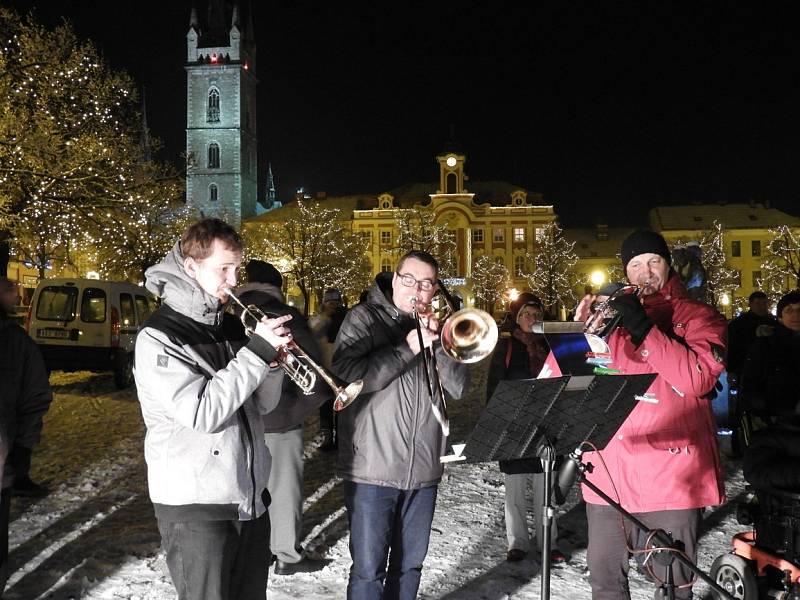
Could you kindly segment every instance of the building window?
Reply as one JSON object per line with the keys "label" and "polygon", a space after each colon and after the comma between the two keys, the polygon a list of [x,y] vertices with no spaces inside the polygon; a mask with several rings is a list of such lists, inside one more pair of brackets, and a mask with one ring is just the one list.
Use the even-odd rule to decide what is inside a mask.
{"label": "building window", "polygon": [[472,232],[472,242],[475,243],[481,243],[481,245],[484,241],[484,234],[483,229],[473,229]]}
{"label": "building window", "polygon": [[208,147],[208,168],[220,168],[220,151],[218,143],[211,143]]}
{"label": "building window", "polygon": [[217,184],[213,183],[209,185],[209,201],[214,202],[218,201],[218,188]]}
{"label": "building window", "polygon": [[759,288],[762,277],[762,274],[760,270],[756,271],[752,271],[752,287],[755,288]]}
{"label": "building window", "polygon": [[741,255],[741,242],[735,240],[731,242],[731,256],[734,257],[740,257]]}
{"label": "building window", "polygon": [[448,173],[446,179],[446,194],[454,194],[458,192],[457,187],[457,175],[454,173]]}
{"label": "building window", "polygon": [[208,93],[207,122],[210,123],[216,123],[220,121],[220,102],[219,91],[215,88],[211,88]]}
{"label": "building window", "polygon": [[754,257],[760,257],[761,255],[761,241],[759,240],[752,240],[751,243],[751,255]]}
{"label": "building window", "polygon": [[495,259],[495,263],[499,265],[504,265],[504,258],[501,256],[496,256]]}
{"label": "building window", "polygon": [[392,268],[390,259],[388,258],[382,258],[381,261],[381,272],[392,272]]}
{"label": "building window", "polygon": [[516,256],[514,260],[514,270],[515,276],[523,276],[526,271],[527,271],[526,258],[525,256]]}
{"label": "building window", "polygon": [[524,228],[514,228],[513,232],[514,238],[513,237],[514,242],[524,242],[525,240],[525,232]]}
{"label": "building window", "polygon": [[537,243],[543,243],[547,234],[545,228],[535,228],[535,239]]}
{"label": "building window", "polygon": [[496,242],[503,242],[504,240],[504,229],[502,228],[493,228],[493,241]]}
{"label": "building window", "polygon": [[380,230],[380,244],[383,246],[387,246],[391,244],[391,231],[387,230]]}
{"label": "building window", "polygon": [[359,233],[361,237],[363,242],[368,246],[371,246],[372,242],[372,232],[369,230],[360,230]]}

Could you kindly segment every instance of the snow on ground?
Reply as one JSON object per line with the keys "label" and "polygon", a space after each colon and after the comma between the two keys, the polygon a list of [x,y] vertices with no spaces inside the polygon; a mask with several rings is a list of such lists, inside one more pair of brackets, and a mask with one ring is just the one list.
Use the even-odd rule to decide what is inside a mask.
{"label": "snow on ground", "polygon": [[[115,391],[109,374],[55,373],[51,378],[56,398],[45,421],[42,443],[34,454],[33,477],[51,487],[51,495],[39,500],[14,499],[10,532],[10,558],[12,573],[3,598],[14,600],[60,599],[115,600],[175,599],[147,492],[142,446],[144,429],[134,391]],[[419,598],[465,600],[526,600],[540,597],[539,563],[532,557],[519,563],[507,563],[503,514],[503,477],[495,464],[448,464],[441,486]],[[290,576],[270,576],[268,597],[275,600],[344,598],[349,564],[347,525],[340,480],[335,476],[335,456],[320,452],[315,419],[309,420],[306,433],[306,490],[304,534],[306,546],[316,556],[330,562],[320,571]],[[557,510],[562,548],[572,554],[570,563],[554,567],[551,573],[551,597],[580,600],[591,598],[585,561],[586,526],[583,508],[574,492],[570,502]],[[743,495],[744,484],[739,464],[728,460],[726,487],[730,503],[705,513],[699,565],[707,571],[715,557],[729,550],[730,536],[742,528],[735,521],[735,500]],[[480,413],[480,375],[471,395],[464,401],[452,404],[452,441],[463,440]],[[631,586],[634,600],[652,598],[652,587],[632,569]],[[705,586],[696,585],[695,594],[705,596]]]}

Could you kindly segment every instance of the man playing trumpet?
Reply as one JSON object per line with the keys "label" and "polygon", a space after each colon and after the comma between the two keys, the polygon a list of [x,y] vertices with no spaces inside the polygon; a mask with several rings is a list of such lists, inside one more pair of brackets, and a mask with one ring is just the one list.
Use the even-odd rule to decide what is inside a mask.
{"label": "man playing trumpet", "polygon": [[284,324],[291,316],[262,320],[248,342],[237,317],[224,313],[229,288],[236,286],[236,271],[242,260],[242,242],[234,229],[219,219],[206,219],[190,226],[162,262],[146,270],[146,287],[163,300],[159,309],[149,318],[137,337],[134,369],[138,396],[146,426],[145,455],[148,468],[148,485],[169,570],[180,600],[263,600],[266,592],[269,557],[268,478],[269,460],[263,439],[264,429],[260,415],[273,409],[279,400],[284,371],[267,366],[277,355],[275,348],[290,342],[291,335]]}
{"label": "man playing trumpet", "polygon": [[432,408],[432,401],[423,370],[425,366],[422,355],[424,348],[435,348],[438,357],[439,373],[432,372],[431,377],[439,377],[445,389],[457,399],[466,387],[467,365],[446,358],[440,346],[435,346],[439,324],[433,315],[421,317],[421,346],[413,313],[429,305],[436,291],[438,272],[437,261],[429,253],[413,251],[400,258],[395,274],[382,273],[377,276],[367,301],[359,304],[348,313],[336,339],[332,367],[336,375],[347,381],[362,379],[364,386],[358,400],[339,415],[340,440],[339,459],[350,526],[350,553],[353,561],[346,597],[351,600],[415,599],[428,546],[438,486],[443,471],[440,461],[446,438]]}

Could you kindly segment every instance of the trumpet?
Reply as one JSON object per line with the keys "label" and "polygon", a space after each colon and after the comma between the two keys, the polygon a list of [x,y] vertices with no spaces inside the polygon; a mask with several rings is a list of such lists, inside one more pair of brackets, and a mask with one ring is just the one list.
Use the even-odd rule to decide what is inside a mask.
{"label": "trumpet", "polygon": [[596,304],[593,311],[584,323],[583,330],[591,347],[594,352],[606,353],[610,352],[607,341],[620,322],[621,316],[611,305],[611,301],[629,294],[635,294],[640,297],[646,286],[626,285],[618,289],[605,300]]}
{"label": "trumpet", "polygon": [[[493,318],[486,312],[479,309],[465,308],[454,312],[454,301],[442,283],[438,280],[438,284],[444,304],[444,312],[438,319],[444,322],[439,336],[441,345],[446,355],[456,361],[469,364],[480,361],[492,352],[498,340],[498,328]],[[429,392],[432,410],[445,436],[449,435],[449,422],[444,391],[439,374],[438,365],[435,352],[424,347],[422,332],[422,317],[434,313],[432,303],[421,303],[417,297],[412,297],[411,301],[413,306],[412,315],[414,319],[421,350],[424,375]],[[432,371],[436,376],[436,385],[434,386]]]}
{"label": "trumpet", "polygon": [[[338,385],[332,377],[292,340],[286,344],[275,348],[278,353],[276,360],[287,375],[302,391],[306,395],[310,395],[313,391],[318,374],[333,391],[335,396],[333,408],[337,411],[341,411],[352,403],[359,394],[363,386],[362,380],[358,380],[344,386]],[[269,316],[254,304],[246,305],[236,296],[230,288],[224,288],[229,297],[243,309],[240,318],[248,336],[255,335],[256,323]]]}

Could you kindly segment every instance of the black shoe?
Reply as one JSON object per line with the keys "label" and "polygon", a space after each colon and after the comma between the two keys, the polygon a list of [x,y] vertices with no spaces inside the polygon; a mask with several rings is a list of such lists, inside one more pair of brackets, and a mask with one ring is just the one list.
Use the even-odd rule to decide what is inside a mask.
{"label": "black shoe", "polygon": [[522,561],[525,557],[527,553],[521,549],[513,548],[509,550],[508,549],[506,561],[511,562],[517,562]]}
{"label": "black shoe", "polygon": [[285,562],[279,559],[275,561],[274,575],[291,575],[297,573],[307,573],[319,571],[329,564],[330,560],[321,560],[305,557],[298,562],[294,563]]}
{"label": "black shoe", "polygon": [[17,476],[14,479],[11,489],[11,496],[38,498],[46,496],[49,492],[48,488],[45,487],[34,482],[29,478],[24,476]]}

